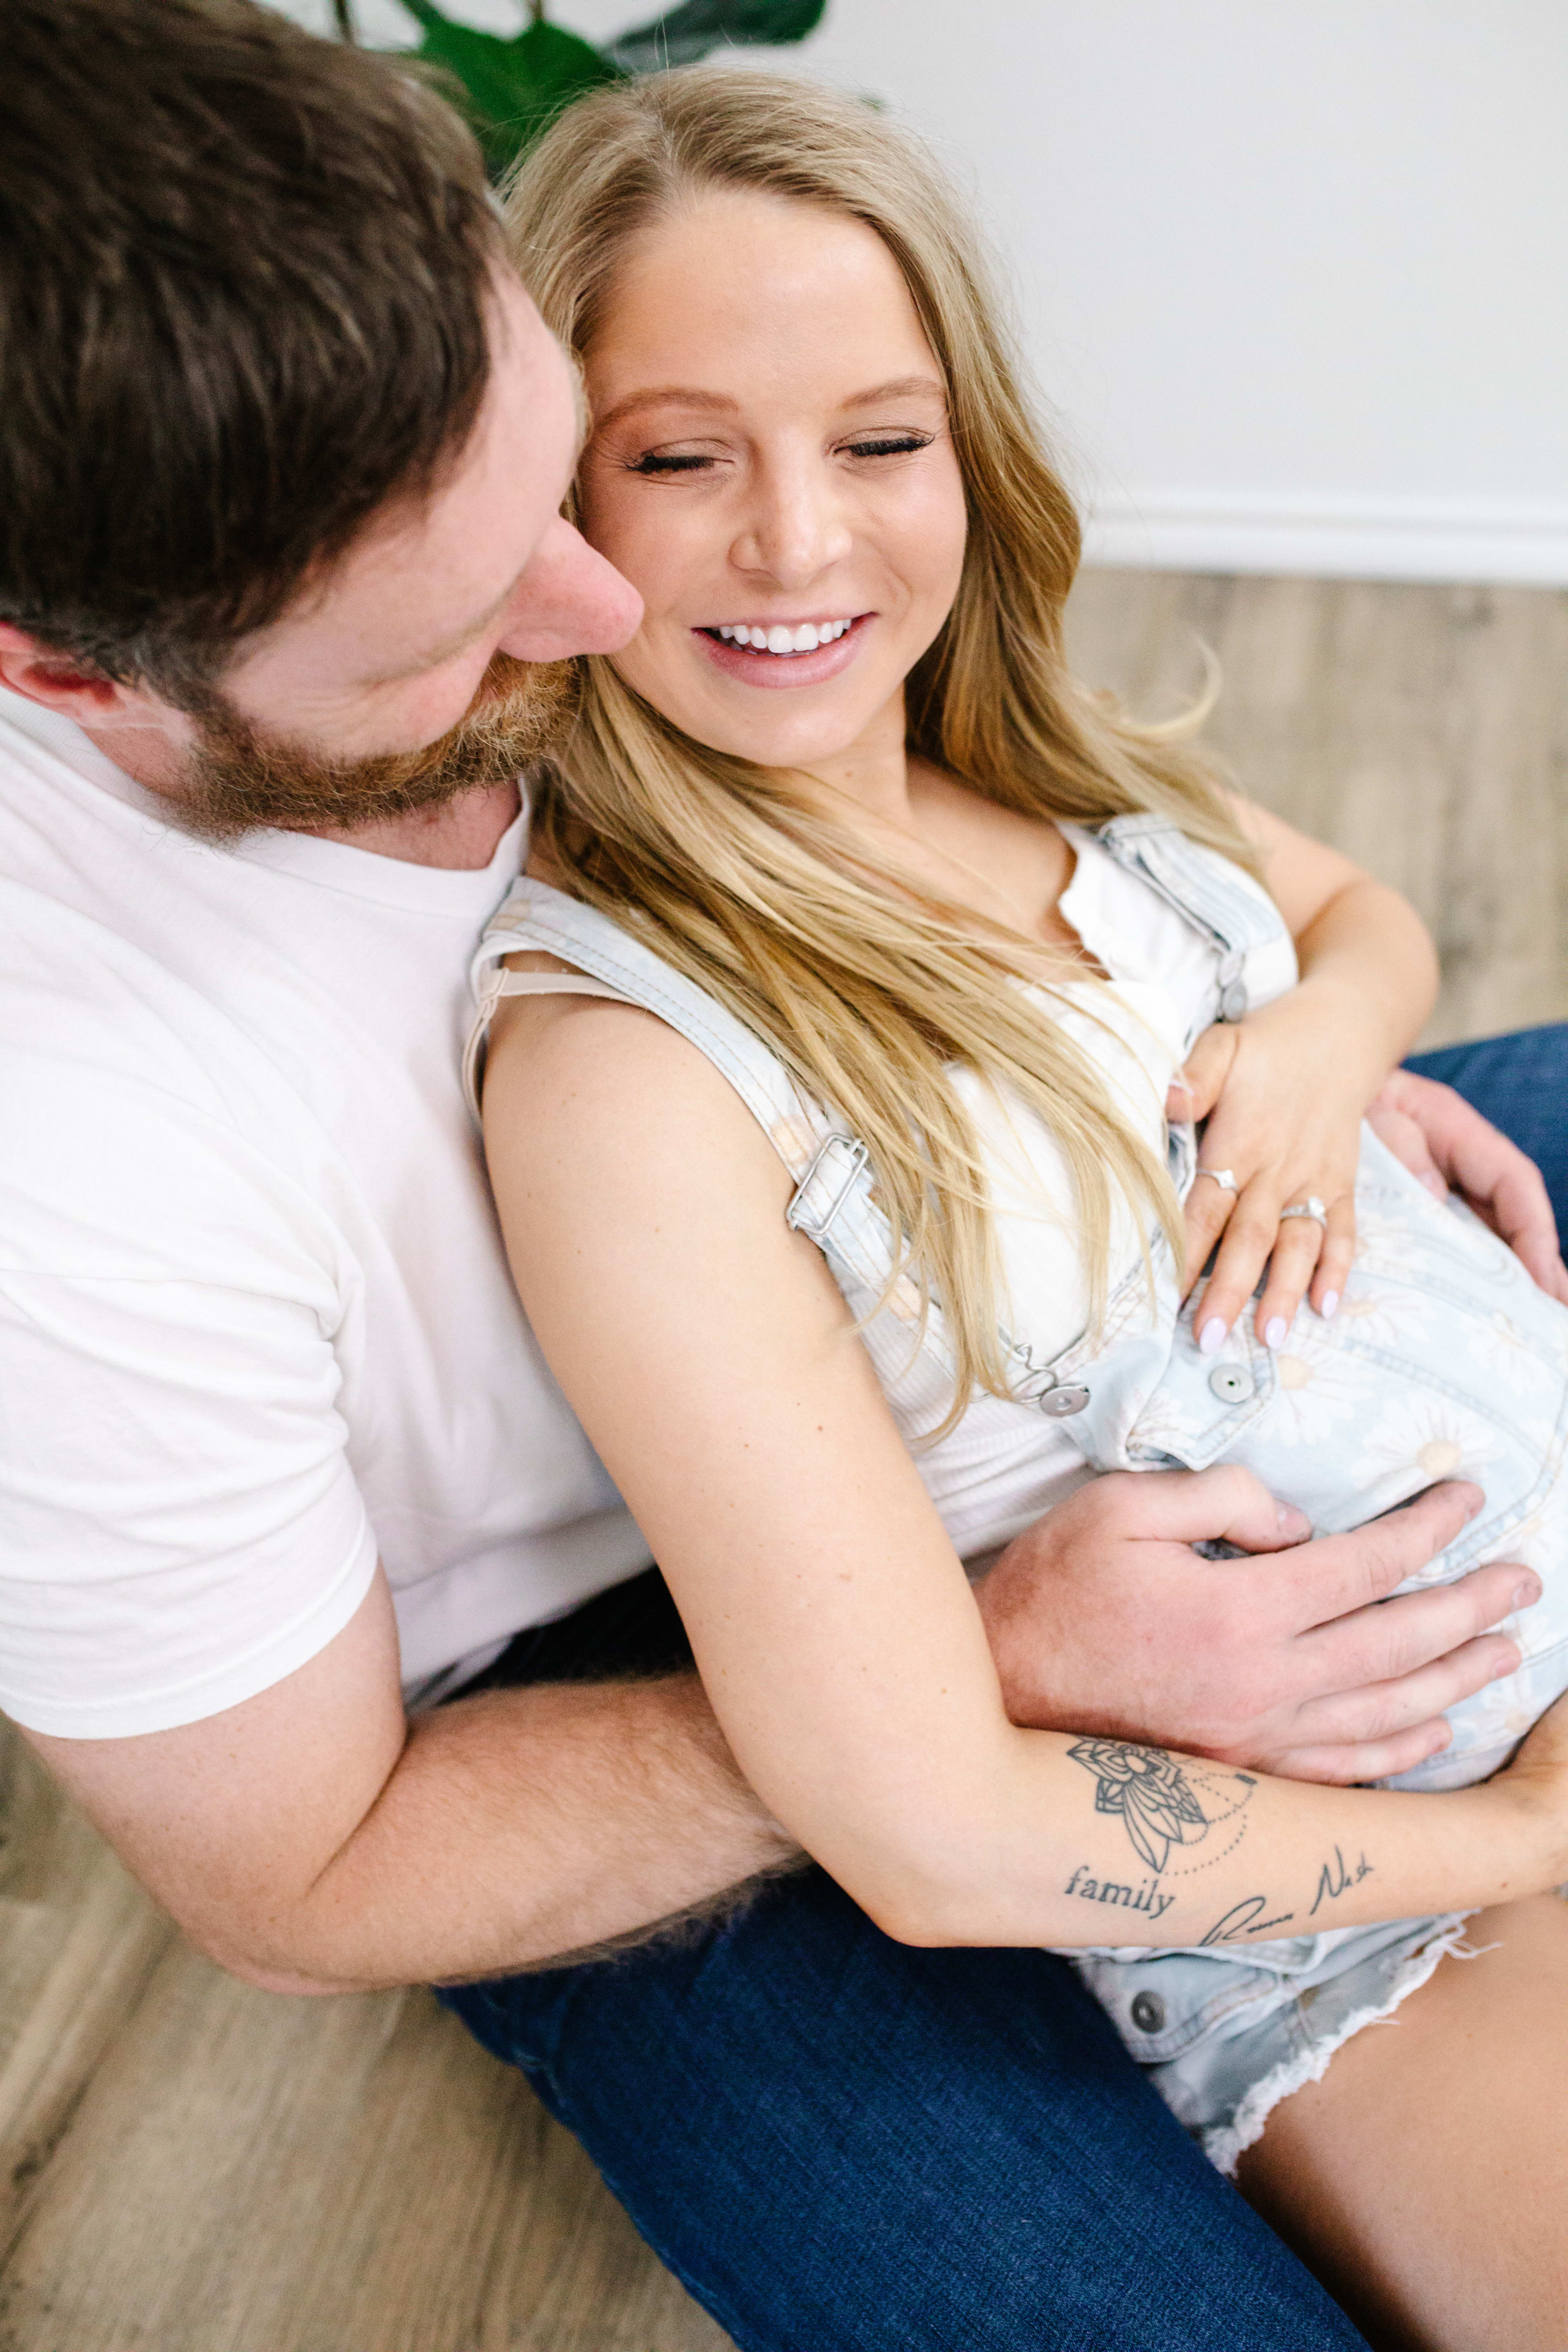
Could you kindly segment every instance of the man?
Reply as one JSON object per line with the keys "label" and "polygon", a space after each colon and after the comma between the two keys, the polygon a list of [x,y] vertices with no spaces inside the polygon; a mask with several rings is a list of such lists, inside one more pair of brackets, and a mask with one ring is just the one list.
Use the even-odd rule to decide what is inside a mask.
{"label": "man", "polygon": [[[0,113],[0,1702],[195,1941],[252,1982],[300,1992],[431,1979],[581,2136],[655,2245],[745,2347],[1184,2347],[1268,2352],[1361,2340],[1280,2245],[1195,2155],[1066,1968],[1043,1955],[900,1948],[795,1857],[735,1773],[643,1546],[541,1362],[508,1285],[458,1083],[468,952],[519,858],[518,775],[560,719],[563,657],[626,642],[637,599],[559,517],[580,433],[571,373],[503,260],[473,146],[439,103],[371,58],[315,42],[239,0],[8,0]],[[1319,1777],[1371,1778],[1427,1751],[1440,1709],[1516,1659],[1493,1625],[1516,1604],[1519,1569],[1373,1606],[1458,1531],[1473,1496],[1440,1488],[1380,1528],[1316,1545],[1240,1472],[1090,1486],[1008,1553],[981,1591],[1005,1693],[1017,1719],[1150,1738]],[[1514,1151],[1448,1097],[1411,1083],[1404,1108],[1542,1265],[1556,1264],[1544,1194]],[[1221,1537],[1268,1559],[1209,1562],[1192,1545]]]}

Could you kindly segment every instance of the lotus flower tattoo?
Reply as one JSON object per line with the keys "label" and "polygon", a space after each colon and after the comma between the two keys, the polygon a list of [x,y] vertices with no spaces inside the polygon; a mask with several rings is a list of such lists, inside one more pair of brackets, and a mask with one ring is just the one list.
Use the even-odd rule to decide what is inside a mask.
{"label": "lotus flower tattoo", "polygon": [[1163,1869],[1172,1845],[1194,1843],[1204,1836],[1210,1826],[1179,1764],[1163,1751],[1104,1739],[1088,1738],[1077,1742],[1067,1753],[1097,1778],[1096,1811],[1122,1816],[1131,1842],[1148,1866],[1157,1873]]}

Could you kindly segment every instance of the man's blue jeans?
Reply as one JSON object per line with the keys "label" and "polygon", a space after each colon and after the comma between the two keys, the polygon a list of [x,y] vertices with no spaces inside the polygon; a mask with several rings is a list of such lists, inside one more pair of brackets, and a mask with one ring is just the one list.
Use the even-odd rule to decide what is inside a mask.
{"label": "man's blue jeans", "polygon": [[[918,1950],[891,1942],[818,1870],[770,1885],[737,1916],[613,1958],[449,1991],[442,1996],[496,2055],[522,2068],[550,2110],[577,2136],[649,2242],[745,2352],[1340,2352],[1363,2340],[1300,2265],[1196,2152],[1064,1962],[1032,1951]],[[1415,1066],[1454,1084],[1545,1166],[1562,1222],[1568,1205],[1568,1025],[1424,1056]],[[667,1668],[689,1658],[663,1585],[652,1572],[554,1625],[518,1638],[496,1679],[531,1681]]]}

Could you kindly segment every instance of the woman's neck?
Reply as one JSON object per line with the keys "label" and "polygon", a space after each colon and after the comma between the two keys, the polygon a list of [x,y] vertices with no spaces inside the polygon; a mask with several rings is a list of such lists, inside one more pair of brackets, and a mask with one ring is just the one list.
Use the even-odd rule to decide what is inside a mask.
{"label": "woman's neck", "polygon": [[1053,824],[994,803],[930,761],[907,751],[901,697],[856,743],[830,761],[813,762],[805,772],[819,788],[823,812],[859,835],[893,880],[898,875],[1032,938],[1081,954],[1079,943],[1058,913],[1058,901],[1074,869],[1071,853]]}
{"label": "woman's neck", "polygon": [[824,807],[840,822],[867,823],[872,830],[888,825],[907,829],[916,823],[910,802],[910,765],[906,748],[906,719],[901,694],[891,701],[856,741],[841,752],[803,766],[802,772],[821,788]]}

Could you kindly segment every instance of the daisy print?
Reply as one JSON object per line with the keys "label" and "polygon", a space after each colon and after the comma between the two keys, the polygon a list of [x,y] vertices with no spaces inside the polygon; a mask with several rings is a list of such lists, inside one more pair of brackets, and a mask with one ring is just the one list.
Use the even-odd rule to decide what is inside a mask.
{"label": "daisy print", "polygon": [[[1499,1454],[1499,1434],[1488,1420],[1461,1404],[1430,1392],[1406,1392],[1385,1402],[1366,1430],[1355,1456],[1352,1478],[1363,1518],[1372,1517],[1440,1480],[1465,1477],[1485,1486],[1487,1469]],[[1445,1578],[1440,1557],[1424,1576],[1411,1581],[1437,1582]]]}

